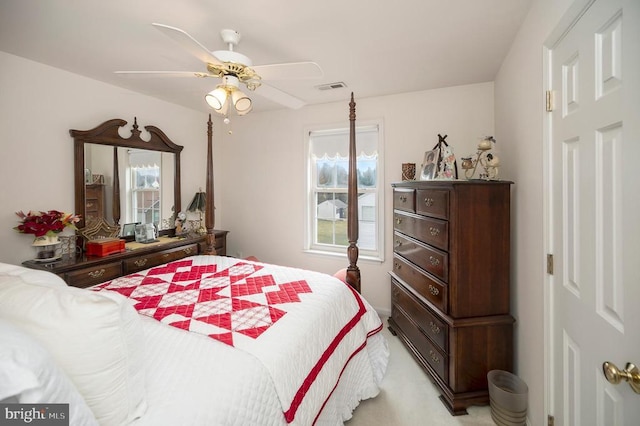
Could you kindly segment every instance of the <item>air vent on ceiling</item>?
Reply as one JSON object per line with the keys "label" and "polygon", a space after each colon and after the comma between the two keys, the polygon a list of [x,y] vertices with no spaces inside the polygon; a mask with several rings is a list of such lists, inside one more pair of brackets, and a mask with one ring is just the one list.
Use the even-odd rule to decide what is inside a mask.
{"label": "air vent on ceiling", "polygon": [[343,88],[347,87],[345,83],[343,82],[333,82],[335,83],[331,83],[315,86],[319,90],[331,90],[336,89]]}

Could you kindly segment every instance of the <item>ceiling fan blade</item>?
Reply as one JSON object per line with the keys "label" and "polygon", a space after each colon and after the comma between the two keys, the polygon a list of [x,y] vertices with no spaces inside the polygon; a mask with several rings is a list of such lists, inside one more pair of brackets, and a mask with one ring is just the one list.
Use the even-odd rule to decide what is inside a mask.
{"label": "ceiling fan blade", "polygon": [[308,79],[323,78],[323,71],[317,63],[308,61],[306,62],[280,63],[280,64],[263,65],[253,66],[252,69],[265,80],[285,80]]}
{"label": "ceiling fan blade", "polygon": [[129,78],[146,77],[190,77],[213,77],[215,76],[205,73],[201,72],[181,71],[115,71],[114,73],[120,76]]}
{"label": "ceiling fan blade", "polygon": [[152,25],[166,35],[181,45],[181,47],[200,60],[205,63],[221,64],[221,62],[204,46],[194,38],[181,29],[157,23],[153,23]]}
{"label": "ceiling fan blade", "polygon": [[262,83],[260,87],[256,89],[255,93],[265,98],[282,105],[292,109],[298,109],[307,104],[300,99],[286,93],[272,86]]}

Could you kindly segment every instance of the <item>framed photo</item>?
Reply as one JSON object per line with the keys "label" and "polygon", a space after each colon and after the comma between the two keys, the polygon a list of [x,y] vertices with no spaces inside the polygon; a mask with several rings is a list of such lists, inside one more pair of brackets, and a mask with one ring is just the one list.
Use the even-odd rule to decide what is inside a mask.
{"label": "framed photo", "polygon": [[141,222],[136,222],[138,223],[128,223],[123,225],[123,229],[122,234],[123,237],[135,237],[135,226]]}
{"label": "framed photo", "polygon": [[424,159],[421,167],[420,180],[431,180],[435,178],[437,173],[438,164],[439,156],[439,147],[425,153]]}
{"label": "framed photo", "polygon": [[135,242],[145,243],[156,242],[155,235],[155,229],[153,224],[135,224]]}

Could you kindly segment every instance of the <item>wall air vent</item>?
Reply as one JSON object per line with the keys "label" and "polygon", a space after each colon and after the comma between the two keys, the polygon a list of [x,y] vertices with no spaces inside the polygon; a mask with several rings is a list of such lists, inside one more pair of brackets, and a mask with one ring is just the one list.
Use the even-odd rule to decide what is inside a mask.
{"label": "wall air vent", "polygon": [[335,83],[331,83],[315,86],[317,89],[322,91],[326,90],[330,90],[342,88],[346,88],[347,87],[345,83],[343,82],[333,82]]}

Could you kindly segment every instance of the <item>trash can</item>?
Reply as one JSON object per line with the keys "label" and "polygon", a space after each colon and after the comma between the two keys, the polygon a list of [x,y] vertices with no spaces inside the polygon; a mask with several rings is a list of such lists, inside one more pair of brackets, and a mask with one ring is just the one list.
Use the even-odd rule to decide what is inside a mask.
{"label": "trash can", "polygon": [[517,376],[509,372],[501,370],[490,370],[487,375],[492,420],[499,426],[516,426],[525,425],[528,407],[528,387],[524,381]]}

